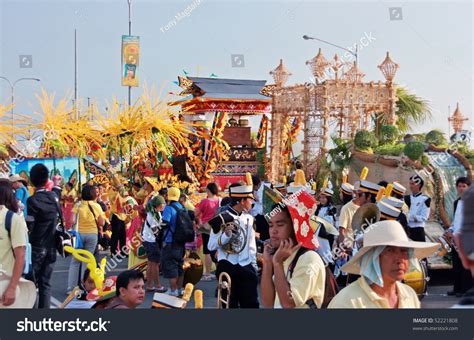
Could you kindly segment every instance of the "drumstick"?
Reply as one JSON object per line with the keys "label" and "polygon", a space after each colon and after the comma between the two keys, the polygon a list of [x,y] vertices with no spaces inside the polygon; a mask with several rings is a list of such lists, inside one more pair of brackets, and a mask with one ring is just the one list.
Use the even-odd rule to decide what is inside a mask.
{"label": "drumstick", "polygon": [[194,292],[195,308],[196,309],[202,309],[203,307],[203,291],[201,290],[197,290]]}
{"label": "drumstick", "polygon": [[187,302],[189,302],[190,299],[194,288],[194,285],[190,283],[189,283],[187,284],[186,284],[184,292],[182,298],[184,300]]}
{"label": "drumstick", "polygon": [[63,309],[76,297],[80,296],[81,290],[79,287],[75,287],[71,293],[67,296],[63,303],[59,306],[58,307],[59,309]]}

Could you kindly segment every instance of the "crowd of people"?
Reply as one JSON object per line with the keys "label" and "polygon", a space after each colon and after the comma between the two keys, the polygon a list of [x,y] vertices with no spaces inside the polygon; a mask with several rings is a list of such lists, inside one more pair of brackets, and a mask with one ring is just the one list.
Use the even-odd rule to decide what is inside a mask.
{"label": "crowd of people", "polygon": [[[402,281],[411,267],[426,266],[426,259],[439,249],[440,243],[427,242],[425,228],[430,216],[431,198],[423,194],[424,180],[418,173],[410,178],[409,191],[398,182],[370,182],[363,176],[352,185],[346,181],[340,186],[338,197],[327,183],[317,192],[307,183],[299,163],[290,184],[266,183],[254,175],[250,181],[231,184],[223,193],[215,182],[205,187],[206,197],[194,204],[176,187],[162,187],[155,179],[147,177],[133,183],[129,191],[124,184],[98,183],[90,181],[79,188],[76,183],[66,183],[57,175],[50,180],[48,168],[40,163],[31,168],[29,181],[18,175],[0,179],[0,280],[1,307],[51,308],[51,279],[58,253],[58,240],[66,234],[75,238],[73,247],[87,251],[95,256],[97,263],[106,255],[112,260],[128,260],[128,269],[112,279],[106,279],[102,295],[94,300],[94,308],[135,308],[143,303],[145,292],[157,292],[179,297],[183,295],[184,263],[186,248],[202,248],[203,281],[216,281],[222,272],[231,277],[231,290],[225,308],[420,308],[420,302],[416,292]],[[469,305],[473,303],[474,245],[474,217],[468,208],[473,206],[473,190],[469,178],[461,177],[456,182],[458,197],[454,204],[454,219],[444,236],[453,246],[452,254],[454,287],[447,295],[465,296],[459,304]],[[82,300],[89,299],[96,286],[89,269],[77,258],[71,256],[67,286],[63,288],[69,295],[77,286],[83,291]],[[375,204],[380,217],[354,230],[353,218],[360,208]],[[35,288],[34,300],[20,298],[18,288],[33,281]],[[270,209],[264,206],[265,189],[277,195]],[[146,261],[146,275],[135,268]],[[115,294],[104,303],[107,290]]]}

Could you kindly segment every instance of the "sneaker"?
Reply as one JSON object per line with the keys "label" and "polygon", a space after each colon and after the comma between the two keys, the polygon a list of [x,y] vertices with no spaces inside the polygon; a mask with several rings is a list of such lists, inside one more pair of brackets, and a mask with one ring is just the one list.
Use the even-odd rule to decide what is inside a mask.
{"label": "sneaker", "polygon": [[179,291],[178,289],[174,290],[172,290],[168,289],[165,293],[171,296],[173,296],[178,297],[179,295]]}
{"label": "sneaker", "polygon": [[178,291],[178,295],[179,297],[183,296],[184,292],[184,288],[179,288]]}
{"label": "sneaker", "polygon": [[155,288],[155,292],[161,293],[165,293],[167,290],[167,288],[163,286],[159,287],[157,287]]}

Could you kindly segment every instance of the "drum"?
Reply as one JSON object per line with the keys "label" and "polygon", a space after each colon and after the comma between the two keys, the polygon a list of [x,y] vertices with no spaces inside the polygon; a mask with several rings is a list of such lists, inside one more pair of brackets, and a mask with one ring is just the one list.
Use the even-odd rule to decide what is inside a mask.
{"label": "drum", "polygon": [[420,300],[426,295],[427,289],[427,283],[429,280],[427,273],[426,264],[420,260],[416,260],[415,265],[411,264],[407,273],[406,273],[402,282],[414,289],[418,296]]}

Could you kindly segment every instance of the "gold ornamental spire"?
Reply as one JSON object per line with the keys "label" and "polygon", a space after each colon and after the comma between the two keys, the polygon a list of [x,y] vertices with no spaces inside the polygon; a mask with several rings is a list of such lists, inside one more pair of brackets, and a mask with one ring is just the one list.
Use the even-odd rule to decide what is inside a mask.
{"label": "gold ornamental spire", "polygon": [[283,63],[283,59],[280,59],[280,63],[274,70],[270,72],[270,75],[272,75],[276,85],[279,87],[283,87],[289,78],[292,74],[291,74]]}

